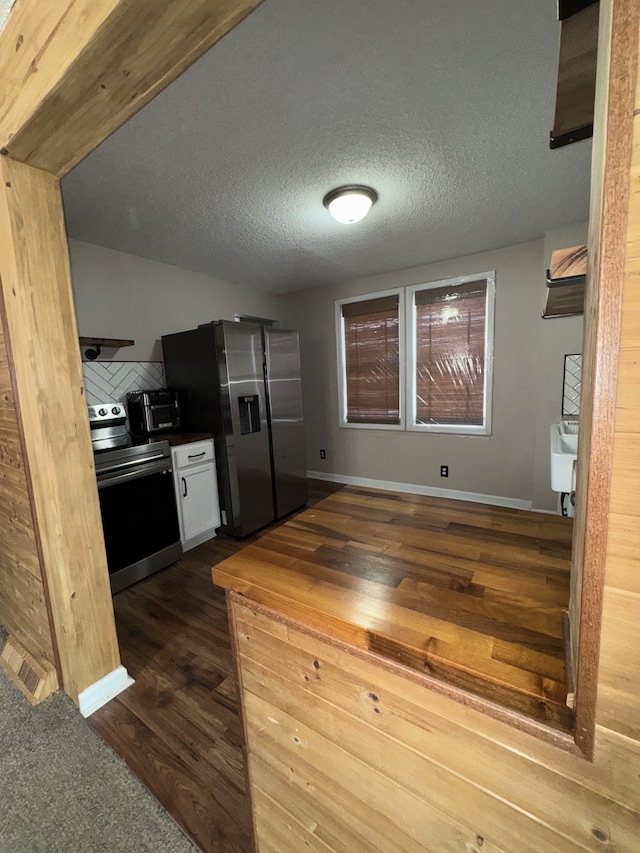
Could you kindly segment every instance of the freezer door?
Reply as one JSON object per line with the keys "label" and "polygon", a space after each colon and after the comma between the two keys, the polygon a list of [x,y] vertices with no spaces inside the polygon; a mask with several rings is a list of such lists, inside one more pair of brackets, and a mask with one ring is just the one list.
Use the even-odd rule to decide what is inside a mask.
{"label": "freezer door", "polygon": [[267,386],[270,414],[276,518],[280,518],[307,503],[306,457],[298,331],[265,327],[264,333],[267,374]]}
{"label": "freezer door", "polygon": [[260,325],[222,321],[218,327],[217,342],[222,405],[225,412],[225,439],[227,454],[232,518],[227,518],[227,525],[235,536],[243,537],[273,521],[275,516],[271,471],[270,452],[264,377],[264,359]]}

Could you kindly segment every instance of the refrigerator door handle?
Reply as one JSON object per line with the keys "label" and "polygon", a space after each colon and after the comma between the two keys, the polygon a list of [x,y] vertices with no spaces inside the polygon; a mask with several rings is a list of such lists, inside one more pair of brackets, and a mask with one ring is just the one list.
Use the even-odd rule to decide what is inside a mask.
{"label": "refrigerator door handle", "polygon": [[187,496],[187,485],[185,477],[181,477],[182,484],[183,488],[182,496],[185,497]]}

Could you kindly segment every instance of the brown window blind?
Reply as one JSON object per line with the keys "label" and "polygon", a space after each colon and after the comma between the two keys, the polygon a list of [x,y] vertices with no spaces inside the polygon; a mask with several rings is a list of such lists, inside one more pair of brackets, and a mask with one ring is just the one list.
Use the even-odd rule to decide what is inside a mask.
{"label": "brown window blind", "polygon": [[344,331],[347,412],[347,423],[394,424],[400,423],[399,396],[399,295],[393,295],[369,300],[344,304],[342,308]]}
{"label": "brown window blind", "polygon": [[416,377],[416,424],[429,425],[459,425],[482,426],[484,422],[485,352],[485,337],[487,284],[486,279],[457,285],[415,291]]}

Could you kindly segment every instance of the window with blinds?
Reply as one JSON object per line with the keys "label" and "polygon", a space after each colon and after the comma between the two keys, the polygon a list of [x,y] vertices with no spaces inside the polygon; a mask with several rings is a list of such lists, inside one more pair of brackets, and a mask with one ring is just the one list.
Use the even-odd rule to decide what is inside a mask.
{"label": "window with blinds", "polygon": [[415,401],[415,424],[483,427],[485,418],[486,327],[487,280],[478,280],[444,287],[431,287],[414,291],[413,324],[415,347],[415,374],[413,378]]}
{"label": "window with blinds", "polygon": [[491,433],[491,413],[495,272],[474,275],[417,285],[365,296],[357,300],[337,300],[336,305],[341,415],[340,426],[476,434],[485,435]]}
{"label": "window with blinds", "polygon": [[344,383],[346,415],[346,424],[400,425],[400,342],[399,293],[361,301],[342,303],[341,308],[343,337]]}

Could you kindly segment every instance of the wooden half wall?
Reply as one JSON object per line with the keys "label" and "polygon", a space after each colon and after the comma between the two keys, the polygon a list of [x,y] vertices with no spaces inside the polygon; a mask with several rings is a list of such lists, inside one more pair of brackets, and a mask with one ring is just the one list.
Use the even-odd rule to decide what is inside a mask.
{"label": "wooden half wall", "polygon": [[[640,742],[602,725],[598,727],[594,762],[552,745],[420,683],[420,675],[366,651],[355,649],[231,593],[231,623],[238,667],[257,853],[482,853],[637,853],[640,823]],[[640,718],[638,691],[623,711],[627,721]]]}
{"label": "wooden half wall", "polygon": [[[177,0],[159,3],[154,0],[17,0],[0,37],[0,430],[2,441],[0,463],[0,621],[10,633],[11,659],[46,674],[55,666],[59,683],[75,701],[91,685],[118,669],[120,663],[93,462],[73,302],[59,178],[158,93],[258,5],[261,0]],[[56,679],[41,678],[50,692]],[[40,690],[30,698],[43,699],[46,691]]]}

